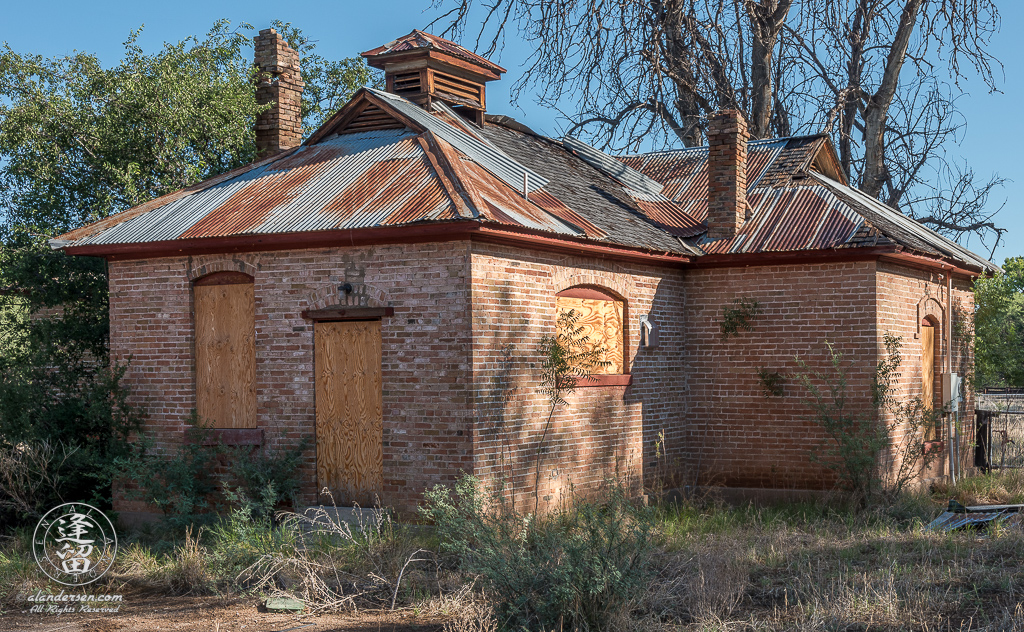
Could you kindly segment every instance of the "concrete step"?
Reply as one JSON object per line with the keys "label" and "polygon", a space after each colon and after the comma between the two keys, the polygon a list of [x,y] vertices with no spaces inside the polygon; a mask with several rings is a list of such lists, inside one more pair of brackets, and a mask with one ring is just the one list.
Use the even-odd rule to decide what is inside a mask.
{"label": "concrete step", "polygon": [[319,532],[334,532],[346,525],[353,532],[360,530],[376,528],[379,521],[385,519],[388,513],[386,509],[351,507],[340,507],[328,505],[317,505],[304,508],[299,514],[301,517],[299,523],[305,533]]}

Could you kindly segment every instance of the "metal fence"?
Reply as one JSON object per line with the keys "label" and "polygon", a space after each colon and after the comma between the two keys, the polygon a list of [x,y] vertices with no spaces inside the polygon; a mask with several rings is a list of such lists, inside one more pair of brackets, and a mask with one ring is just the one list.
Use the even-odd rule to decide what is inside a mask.
{"label": "metal fence", "polygon": [[1024,411],[1008,411],[976,410],[976,445],[975,464],[986,471],[1003,468],[1024,468]]}

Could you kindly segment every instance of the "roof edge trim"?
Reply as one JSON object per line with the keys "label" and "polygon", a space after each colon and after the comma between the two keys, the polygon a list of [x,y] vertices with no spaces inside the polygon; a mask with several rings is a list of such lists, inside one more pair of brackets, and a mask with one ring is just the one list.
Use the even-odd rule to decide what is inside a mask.
{"label": "roof edge trim", "polygon": [[658,252],[614,244],[596,243],[583,237],[555,236],[534,229],[484,225],[475,219],[445,222],[426,222],[397,226],[255,235],[251,234],[124,244],[94,244],[64,247],[64,251],[70,255],[105,257],[111,261],[176,257],[200,254],[227,254],[241,252],[296,250],[327,247],[462,240],[469,239],[531,247],[564,253],[618,259],[625,261],[679,265],[693,260],[689,255]]}

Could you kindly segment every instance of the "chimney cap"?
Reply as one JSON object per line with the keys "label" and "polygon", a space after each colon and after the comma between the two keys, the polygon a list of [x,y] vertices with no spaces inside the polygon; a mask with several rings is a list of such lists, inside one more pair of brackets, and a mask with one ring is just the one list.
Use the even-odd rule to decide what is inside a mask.
{"label": "chimney cap", "polygon": [[385,69],[385,65],[394,57],[411,55],[415,56],[428,55],[431,51],[435,51],[443,56],[455,57],[468,62],[473,66],[479,67],[485,75],[498,75],[508,72],[504,68],[477,54],[451,41],[420,30],[416,29],[407,35],[365,52],[361,53],[369,65],[381,69]]}

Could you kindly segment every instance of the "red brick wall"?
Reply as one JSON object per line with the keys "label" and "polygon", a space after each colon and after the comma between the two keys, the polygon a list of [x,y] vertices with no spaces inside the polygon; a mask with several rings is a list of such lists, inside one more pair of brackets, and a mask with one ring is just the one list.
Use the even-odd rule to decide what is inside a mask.
{"label": "red brick wall", "polygon": [[[901,337],[903,358],[899,395],[902,399],[919,398],[922,394],[920,329],[916,326],[920,319],[926,316],[936,323],[936,333],[941,334],[935,346],[935,375],[934,390],[936,402],[941,405],[941,374],[946,371],[947,337],[949,322],[949,300],[946,289],[946,281],[939,271],[926,271],[881,261],[877,271],[879,293],[878,326],[880,338],[887,330]],[[960,448],[961,463],[965,467],[973,465],[973,447],[974,433],[973,402],[969,400],[963,410],[972,411],[967,416],[961,415]],[[960,302],[966,314],[973,314],[973,298],[971,279],[953,276],[953,299]],[[948,475],[948,433],[944,427],[941,437],[945,443],[940,455],[926,471],[920,471],[924,479]],[[973,365],[972,349],[969,345],[965,349],[954,340],[953,371],[968,375]],[[896,435],[897,441],[903,441],[909,428],[905,428]],[[885,420],[891,423],[893,419],[889,415]],[[884,347],[880,346],[879,353],[884,353]]]}
{"label": "red brick wall", "polygon": [[[555,332],[556,292],[578,285],[595,285],[609,290],[625,300],[625,340],[627,364],[633,380],[630,386],[582,387],[557,409],[544,442],[540,472],[540,507],[554,505],[571,486],[582,491],[591,490],[612,478],[638,485],[643,475],[657,469],[644,462],[644,453],[651,455],[660,432],[677,461],[683,450],[684,415],[683,326],[684,289],[681,270],[620,264],[590,258],[540,254],[474,242],[472,255],[473,355],[476,429],[473,446],[478,475],[492,484],[502,480],[520,505],[533,509],[537,456],[550,407],[542,391],[540,339]],[[659,347],[639,348],[639,315],[649,313],[659,328]],[[511,353],[502,354],[508,344]]]}
{"label": "red brick wall", "polygon": [[[385,504],[411,511],[427,486],[451,482],[461,470],[494,482],[503,479],[518,503],[533,506],[537,457],[549,407],[541,388],[540,338],[554,333],[556,292],[578,285],[600,286],[625,300],[625,343],[631,386],[581,387],[555,414],[541,453],[540,504],[550,507],[568,488],[591,489],[612,478],[676,487],[697,484],[820,490],[834,485],[830,472],[809,460],[811,449],[826,437],[808,417],[804,388],[789,379],[782,397],[765,398],[757,369],[792,374],[798,356],[816,369],[826,369],[825,341],[832,342],[848,361],[849,401],[862,410],[870,407],[870,382],[886,329],[904,337],[905,350],[920,349],[914,338],[918,310],[945,311],[944,284],[928,273],[884,263],[864,262],[682,270],[536,252],[465,241],[451,243],[340,248],[111,262],[111,347],[116,358],[133,360],[127,378],[136,402],[149,411],[148,429],[165,452],[180,443],[185,420],[195,404],[191,280],[215,271],[241,270],[255,277],[258,420],[271,446],[293,445],[314,432],[313,327],[299,312],[338,303],[338,285],[350,282],[354,289],[345,304],[394,307],[395,313],[382,321]],[[751,330],[722,339],[723,310],[741,297],[761,304]],[[920,354],[905,353],[903,385],[909,397],[920,387]],[[659,347],[640,348],[639,316],[649,313],[659,329]],[[315,500],[315,453],[311,448],[301,474],[306,502]],[[970,312],[973,304],[967,279],[955,279],[955,292]],[[973,455],[965,437],[960,451],[967,463]]]}
{"label": "red brick wall", "polygon": [[[874,311],[874,262],[744,267],[693,270],[686,273],[685,335],[688,393],[686,446],[690,483],[760,488],[825,489],[835,484],[830,472],[809,460],[810,448],[825,438],[819,427],[809,420],[805,389],[790,379],[783,384],[784,396],[765,398],[758,374],[758,368],[789,375],[798,369],[797,356],[819,371],[827,366],[825,341],[832,342],[848,361],[849,396],[854,400],[870,401],[869,381],[875,359],[877,335]],[[724,340],[721,327],[725,307],[735,307],[735,299],[757,300],[761,313],[753,319],[753,331],[741,331]]]}
{"label": "red brick wall", "polygon": [[[471,469],[471,411],[468,241],[447,243],[323,249],[114,262],[110,264],[111,344],[114,356],[133,359],[127,378],[136,402],[149,412],[148,428],[160,450],[169,450],[181,440],[185,419],[195,405],[194,384],[191,279],[219,270],[241,270],[254,276],[256,332],[258,423],[271,446],[293,445],[315,431],[312,322],[301,319],[300,311],[337,303],[338,285],[349,281],[355,289],[347,304],[394,307],[395,314],[382,322],[382,368],[384,412],[384,502],[400,509],[413,509],[425,486],[452,481],[458,468]],[[302,476],[305,500],[312,503],[315,497],[315,452],[310,449]]]}

